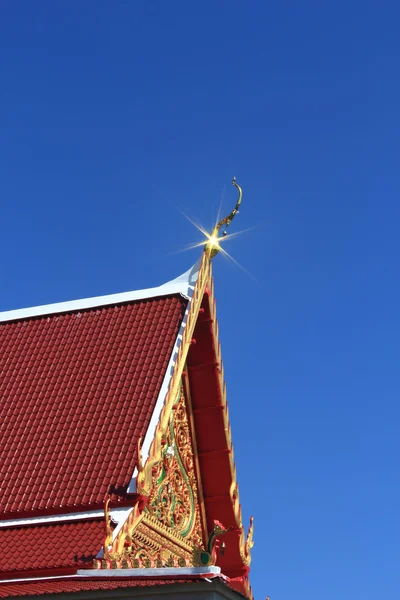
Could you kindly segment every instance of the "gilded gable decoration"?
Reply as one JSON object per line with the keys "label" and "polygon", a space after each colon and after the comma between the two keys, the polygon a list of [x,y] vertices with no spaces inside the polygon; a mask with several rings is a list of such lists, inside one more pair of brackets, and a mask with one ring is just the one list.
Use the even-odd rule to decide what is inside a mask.
{"label": "gilded gable decoration", "polygon": [[200,553],[204,548],[198,489],[194,463],[193,442],[189,422],[183,385],[181,383],[170,417],[166,431],[161,440],[161,457],[152,467],[152,483],[146,504],[137,502],[116,538],[112,541],[113,536],[109,512],[109,497],[105,502],[106,536],[104,547],[104,560],[95,560],[95,568],[132,568],[204,565]]}
{"label": "gilded gable decoration", "polygon": [[202,546],[202,533],[196,476],[195,476],[193,448],[187,413],[183,388],[181,383],[179,395],[174,405],[166,434],[162,439],[162,455],[160,461],[153,466],[152,473],[153,484],[147,507],[148,512],[166,527],[172,529],[186,539],[191,539],[195,545]]}

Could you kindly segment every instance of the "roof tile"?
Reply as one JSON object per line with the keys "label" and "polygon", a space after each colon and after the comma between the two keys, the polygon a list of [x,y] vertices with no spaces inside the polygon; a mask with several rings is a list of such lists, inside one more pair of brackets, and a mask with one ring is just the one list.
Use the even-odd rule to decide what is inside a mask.
{"label": "roof tile", "polygon": [[36,569],[72,567],[76,567],[92,559],[98,554],[104,540],[105,532],[104,521],[86,521],[66,522],[62,523],[0,529],[0,544],[3,548],[7,548],[7,552],[0,554],[0,572],[4,576],[6,572],[14,571]]}
{"label": "roof tile", "polygon": [[0,435],[2,442],[0,450],[0,513],[31,511],[101,502],[111,483],[129,484],[137,458],[137,441],[145,434],[162,382],[183,316],[187,301],[180,294],[79,311],[0,323]]}

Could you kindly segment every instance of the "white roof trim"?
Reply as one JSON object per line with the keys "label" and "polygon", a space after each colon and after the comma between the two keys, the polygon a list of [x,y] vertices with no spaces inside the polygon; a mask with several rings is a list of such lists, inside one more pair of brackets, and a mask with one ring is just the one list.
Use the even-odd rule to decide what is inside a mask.
{"label": "white roof trim", "polygon": [[[51,524],[58,523],[81,520],[88,520],[98,518],[104,518],[104,510],[92,510],[94,511],[79,512],[63,514],[32,517],[3,520],[0,521],[0,528],[11,527],[21,527],[30,525]],[[126,508],[114,508],[109,511],[112,519],[117,525],[116,529],[120,529],[132,509],[133,508],[130,507]]]}
{"label": "white roof trim", "polygon": [[180,293],[186,297],[190,297],[190,293],[194,285],[193,277],[197,275],[198,269],[196,265],[177,278],[160,286],[147,289],[113,294],[90,298],[57,303],[21,309],[0,312],[0,322],[4,322],[60,313],[83,310],[96,307],[111,305]]}
{"label": "white roof trim", "polygon": [[[147,460],[151,444],[154,438],[156,429],[169,387],[169,385],[174,369],[179,348],[182,342],[183,334],[186,325],[189,312],[195,284],[197,280],[200,264],[200,260],[186,275],[189,274],[188,287],[188,291],[187,295],[189,300],[176,340],[172,353],[156,403],[147,431],[142,444],[142,459],[144,463]],[[132,493],[136,492],[136,478],[139,471],[135,468],[131,481],[128,487],[128,492]]]}
{"label": "white roof trim", "polygon": [[112,569],[78,569],[77,575],[81,577],[99,577],[103,578],[114,577],[130,577],[134,578],[175,576],[190,575],[220,575],[221,571],[220,567],[214,566],[209,566],[205,567],[190,567],[156,568]]}
{"label": "white roof trim", "polygon": [[52,580],[65,579],[76,579],[79,577],[75,574],[71,575],[62,575],[56,576],[38,577],[24,578],[4,579],[0,579],[0,584],[7,583],[11,583],[9,584],[24,582],[48,581]]}
{"label": "white roof trim", "polygon": [[0,521],[0,528],[9,527],[19,527],[27,525],[32,525],[72,521],[96,518],[104,516],[104,511],[94,510],[85,512],[62,514],[32,517],[3,520]]}
{"label": "white roof trim", "polygon": [[101,569],[97,570],[85,569],[78,570],[76,574],[42,577],[21,578],[7,579],[0,579],[0,583],[8,583],[27,582],[42,581],[89,578],[95,577],[98,578],[106,578],[110,577],[117,578],[123,578],[130,577],[134,578],[153,577],[158,577],[173,576],[177,578],[181,576],[194,575],[208,575],[212,578],[218,576],[225,578],[221,573],[221,568],[214,566],[206,567],[192,567],[152,569],[141,568],[137,569],[114,569],[106,570]]}

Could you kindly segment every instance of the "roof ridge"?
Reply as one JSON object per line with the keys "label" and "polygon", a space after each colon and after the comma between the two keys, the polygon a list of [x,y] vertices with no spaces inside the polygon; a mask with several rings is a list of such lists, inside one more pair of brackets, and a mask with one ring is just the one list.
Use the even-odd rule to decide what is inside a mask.
{"label": "roof ridge", "polygon": [[199,261],[187,271],[176,278],[159,286],[140,290],[136,290],[81,299],[54,303],[0,312],[0,322],[13,321],[43,316],[82,310],[98,307],[119,304],[141,300],[176,294],[179,294],[190,299],[197,276],[199,267]]}

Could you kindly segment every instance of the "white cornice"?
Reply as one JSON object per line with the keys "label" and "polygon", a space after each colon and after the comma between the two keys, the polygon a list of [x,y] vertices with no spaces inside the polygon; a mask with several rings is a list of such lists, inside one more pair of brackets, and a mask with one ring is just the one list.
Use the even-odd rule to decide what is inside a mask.
{"label": "white cornice", "polygon": [[209,575],[213,576],[222,574],[220,567],[214,566],[207,566],[205,567],[192,567],[154,568],[114,569],[78,569],[77,574],[80,577],[97,577],[95,578],[124,577],[141,578],[145,577],[149,578],[156,577],[174,577],[199,575],[204,576]]}
{"label": "white cornice", "polygon": [[83,299],[13,310],[0,312],[0,322],[25,319],[29,318],[75,311],[83,310],[97,307],[118,304],[174,294],[180,294],[186,297],[190,297],[191,290],[194,284],[193,278],[196,277],[198,269],[196,265],[177,278],[160,286],[152,288]]}
{"label": "white cornice", "polygon": [[162,579],[168,576],[178,579],[182,577],[193,576],[200,576],[206,580],[206,577],[212,578],[217,577],[226,578],[221,573],[220,567],[214,566],[209,566],[205,567],[185,567],[153,569],[154,568],[126,569],[101,569],[97,570],[91,569],[79,569],[76,574],[29,578],[0,579],[0,584],[9,583],[32,582],[40,581],[65,580],[76,579],[107,579],[112,578],[116,579],[128,577],[134,579],[150,578],[157,579],[158,576]]}
{"label": "white cornice", "polygon": [[[104,518],[104,510],[94,510],[92,511],[78,512],[72,513],[32,517],[4,520],[0,520],[0,528],[13,527],[22,527],[31,525],[52,524],[83,520],[89,520],[99,518]],[[120,527],[125,521],[129,512],[133,509],[129,508],[114,508],[110,510],[111,519]]]}

